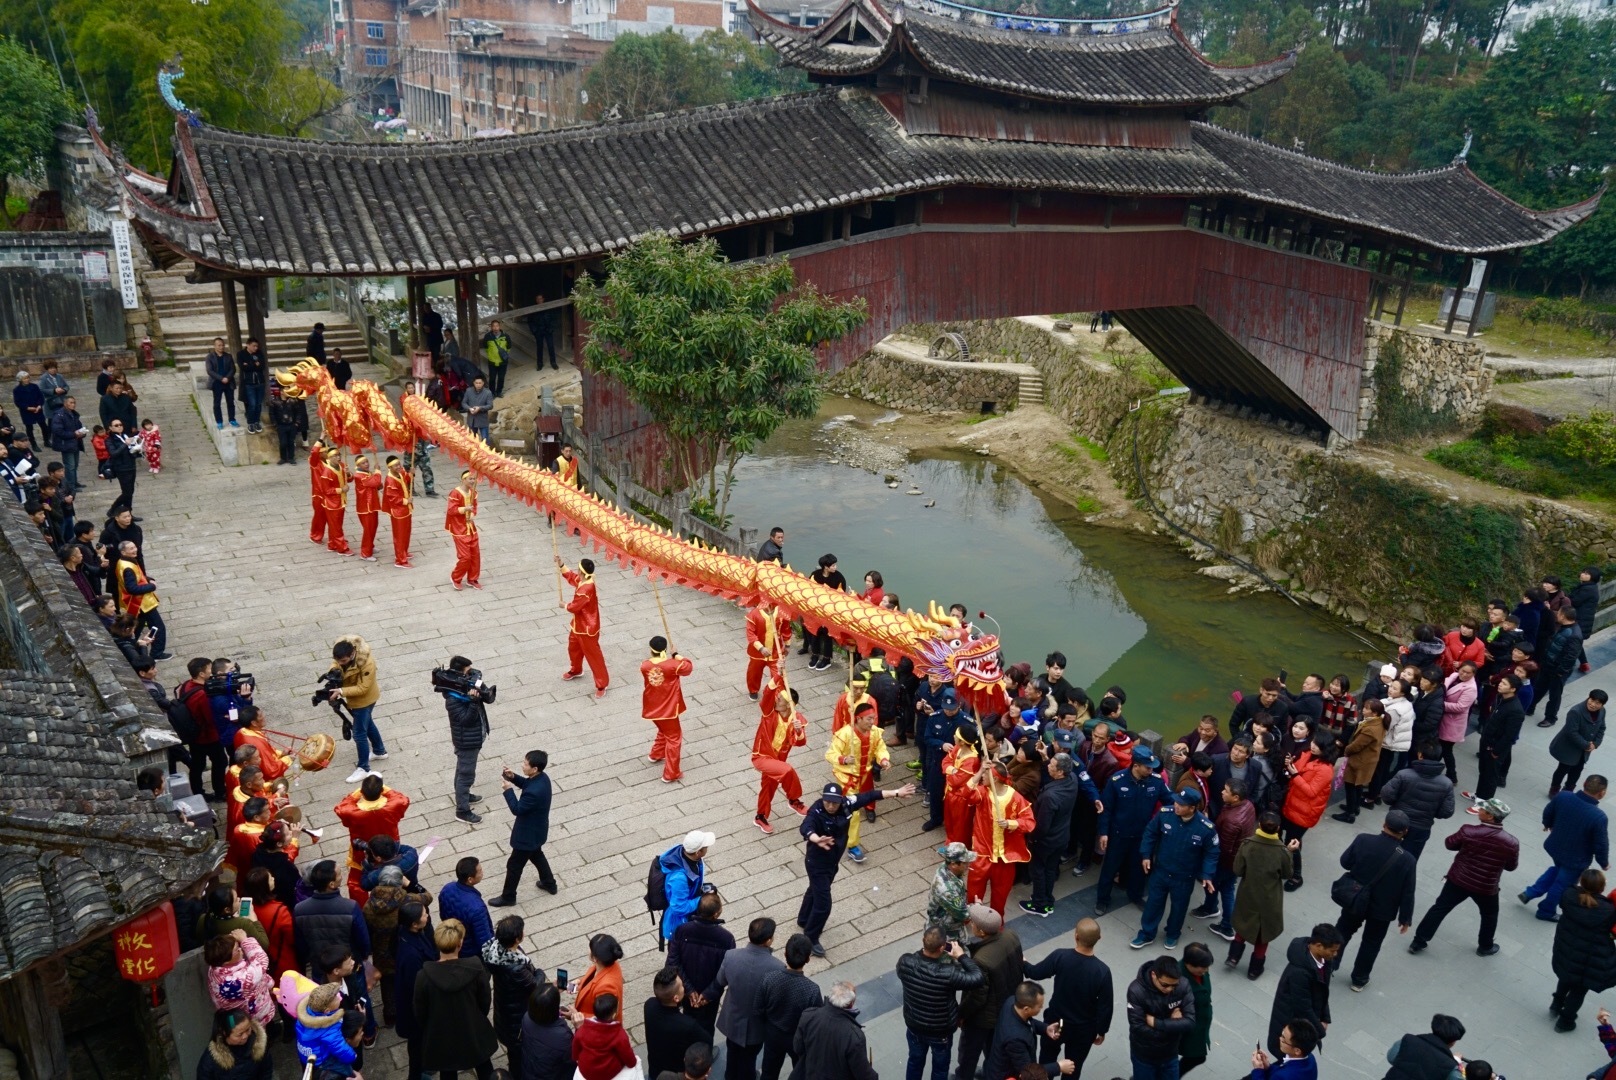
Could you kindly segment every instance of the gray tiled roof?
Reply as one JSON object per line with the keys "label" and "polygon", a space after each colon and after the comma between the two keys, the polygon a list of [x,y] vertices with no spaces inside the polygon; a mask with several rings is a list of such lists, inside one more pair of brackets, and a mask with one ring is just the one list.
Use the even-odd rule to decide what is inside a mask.
{"label": "gray tiled roof", "polygon": [[[898,5],[883,10],[872,0],[854,0],[816,29],[794,27],[753,8],[750,18],[760,37],[774,48],[785,62],[821,76],[842,77],[873,73],[900,56],[910,70],[925,71],[938,78],[1042,100],[1118,106],[1199,106],[1230,102],[1287,74],[1295,64],[1295,53],[1249,67],[1223,67],[1208,62],[1183,38],[1169,12],[1129,32],[1093,33],[1091,25],[993,14],[944,3]],[[856,19],[856,32],[848,32],[849,15]]]}
{"label": "gray tiled roof", "polygon": [[120,740],[88,713],[76,683],[53,676],[0,669],[0,980],[129,918],[210,873],[221,857],[212,833],[174,824],[135,788],[134,769]]}
{"label": "gray tiled roof", "polygon": [[426,273],[551,262],[615,250],[651,230],[692,234],[905,193],[969,185],[1136,196],[1231,197],[1265,202],[1452,252],[1489,252],[1539,244],[1592,211],[1593,202],[1558,213],[1529,211],[1496,194],[1461,165],[1410,175],[1370,173],[1327,163],[1198,123],[1188,149],[1079,146],[907,134],[867,89],[827,88],[805,94],[698,109],[626,123],[583,126],[495,140],[397,145],[333,143],[246,135],[212,128],[182,132],[178,164],[218,216],[186,216],[129,192],[143,231],[203,263],[232,270],[306,274]]}
{"label": "gray tiled roof", "polygon": [[133,917],[209,874],[222,860],[223,848],[212,832],[175,824],[134,784],[138,766],[173,738],[162,718],[39,536],[14,500],[6,499],[0,507],[0,601],[18,609],[5,632],[25,637],[25,649],[11,648],[31,670],[0,670],[0,980]]}

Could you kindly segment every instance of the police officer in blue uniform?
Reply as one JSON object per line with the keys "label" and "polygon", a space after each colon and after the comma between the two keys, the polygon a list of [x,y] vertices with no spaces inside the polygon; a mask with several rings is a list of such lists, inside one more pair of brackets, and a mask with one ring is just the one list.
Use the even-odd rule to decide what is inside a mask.
{"label": "police officer in blue uniform", "polygon": [[809,809],[800,826],[800,832],[806,838],[805,867],[808,879],[808,886],[799,909],[797,923],[813,943],[812,954],[823,958],[826,953],[819,940],[830,914],[832,903],[831,886],[847,847],[848,829],[853,815],[866,806],[882,799],[892,797],[907,798],[915,792],[913,783],[887,791],[877,789],[847,798],[841,786],[833,782],[825,784],[820,797]]}
{"label": "police officer in blue uniform", "polygon": [[1147,827],[1140,848],[1141,866],[1149,876],[1148,890],[1139,932],[1130,944],[1134,948],[1142,948],[1153,941],[1170,898],[1172,907],[1167,920],[1165,948],[1176,948],[1197,882],[1210,894],[1215,894],[1215,878],[1219,854],[1219,843],[1215,825],[1200,811],[1201,795],[1197,789],[1185,788],[1174,794],[1172,807],[1158,812]]}
{"label": "police officer in blue uniform", "polygon": [[1130,768],[1114,775],[1102,791],[1102,808],[1097,827],[1098,846],[1103,855],[1095,907],[1095,916],[1104,915],[1109,909],[1113,883],[1119,871],[1125,874],[1125,883],[1129,900],[1140,905],[1144,898],[1144,875],[1138,853],[1143,836],[1158,808],[1170,802],[1173,796],[1167,784],[1154,773],[1160,762],[1148,748],[1141,745],[1135,747]]}
{"label": "police officer in blue uniform", "polygon": [[923,831],[930,831],[942,826],[945,789],[943,763],[946,750],[963,723],[970,726],[969,741],[977,741],[970,713],[964,710],[953,687],[944,687],[937,696],[934,712],[920,711],[917,738],[922,754],[922,779],[929,803],[929,817],[922,827]]}

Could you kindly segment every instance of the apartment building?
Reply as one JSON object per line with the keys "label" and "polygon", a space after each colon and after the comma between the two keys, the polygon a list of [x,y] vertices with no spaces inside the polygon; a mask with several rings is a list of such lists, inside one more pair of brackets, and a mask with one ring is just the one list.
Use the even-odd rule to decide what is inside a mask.
{"label": "apartment building", "polygon": [[[579,122],[585,110],[583,84],[589,70],[620,32],[648,33],[669,29],[695,36],[723,25],[725,0],[451,0],[331,0],[335,4],[372,5],[392,10],[393,26],[379,40],[378,50],[397,40],[394,74],[400,111],[414,133],[440,138],[462,138],[484,133],[541,131]],[[358,33],[371,34],[368,21]]]}

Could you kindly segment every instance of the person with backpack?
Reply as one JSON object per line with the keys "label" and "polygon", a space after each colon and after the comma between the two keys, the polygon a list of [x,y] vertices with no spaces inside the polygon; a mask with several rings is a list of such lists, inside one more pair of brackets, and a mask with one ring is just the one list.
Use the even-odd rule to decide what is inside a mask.
{"label": "person with backpack", "polygon": [[659,951],[678,928],[694,913],[705,888],[705,855],[715,841],[715,834],[693,829],[682,841],[661,854],[650,868],[647,885],[646,904],[655,922],[659,911]]}
{"label": "person with backpack", "polygon": [[[222,744],[213,720],[212,711],[205,685],[212,674],[212,659],[198,656],[187,663],[189,678],[175,689],[169,714],[171,724],[178,730],[184,720],[179,716],[182,708],[189,715],[190,725],[186,729],[194,734],[194,740],[188,742],[191,758],[190,779],[192,793],[205,795],[206,801],[223,802],[226,796],[225,775],[230,765],[229,757]],[[212,791],[204,793],[202,781],[203,767],[210,767]]]}

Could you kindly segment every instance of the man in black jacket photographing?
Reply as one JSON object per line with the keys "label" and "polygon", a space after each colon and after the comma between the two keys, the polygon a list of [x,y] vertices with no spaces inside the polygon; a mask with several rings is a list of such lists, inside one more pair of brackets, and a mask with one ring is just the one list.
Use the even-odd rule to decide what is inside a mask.
{"label": "man in black jacket photographing", "polygon": [[485,703],[494,699],[493,687],[484,683],[469,659],[458,655],[451,658],[447,670],[437,668],[432,675],[433,689],[444,696],[456,761],[454,784],[457,819],[472,824],[479,824],[482,817],[472,810],[471,805],[483,798],[470,791],[475,779],[477,758],[489,729]]}

